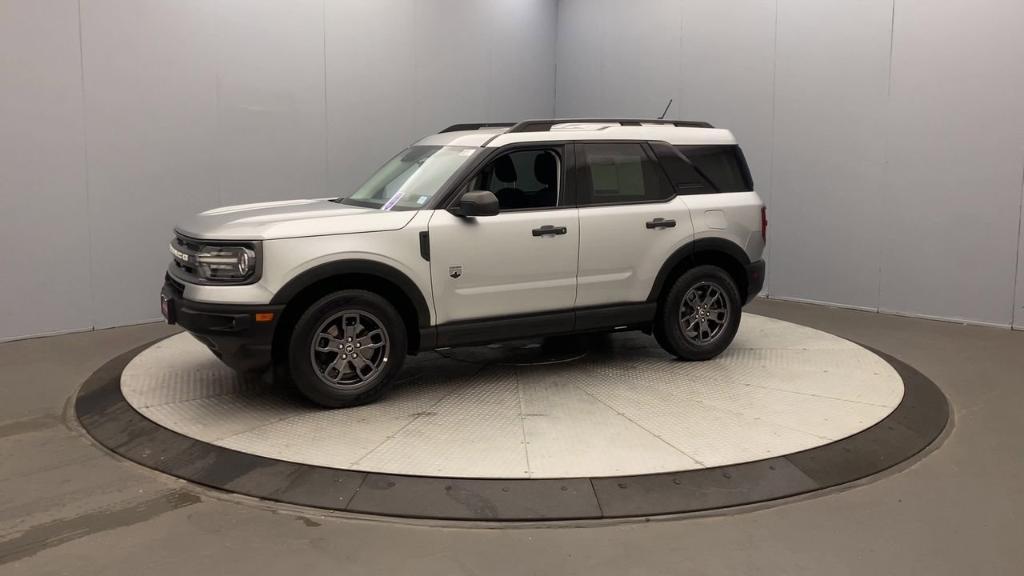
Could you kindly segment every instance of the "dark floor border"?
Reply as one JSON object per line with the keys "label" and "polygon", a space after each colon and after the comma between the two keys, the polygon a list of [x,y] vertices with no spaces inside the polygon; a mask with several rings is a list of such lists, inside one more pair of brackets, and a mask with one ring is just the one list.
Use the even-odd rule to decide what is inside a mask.
{"label": "dark floor border", "polygon": [[149,346],[145,345],[116,357],[98,369],[82,385],[75,400],[75,411],[83,428],[102,445],[129,460],[176,477],[221,490],[274,501],[341,511],[411,518],[488,521],[528,521],[639,517],[704,511],[753,504],[799,495],[851,482],[881,472],[920,453],[942,433],[950,419],[947,398],[932,381],[912,367],[884,353],[872,350],[895,368],[906,386],[902,402],[888,417],[857,434],[826,445],[780,457],[734,465],[682,472],[602,478],[542,479],[471,479],[407,476],[332,469],[270,459],[205,443],[159,426],[136,411],[122,396],[119,377],[129,361]]}

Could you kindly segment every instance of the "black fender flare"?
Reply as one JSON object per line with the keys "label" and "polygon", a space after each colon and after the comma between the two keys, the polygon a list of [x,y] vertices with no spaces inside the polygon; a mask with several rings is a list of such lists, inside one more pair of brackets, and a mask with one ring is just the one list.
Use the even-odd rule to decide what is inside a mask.
{"label": "black fender flare", "polygon": [[664,286],[674,269],[683,262],[697,260],[700,254],[713,252],[725,254],[737,261],[744,268],[750,267],[751,262],[744,249],[734,242],[726,239],[714,237],[696,239],[679,248],[664,262],[655,279],[654,283],[647,299],[648,302],[657,302]]}
{"label": "black fender flare", "polygon": [[421,328],[430,326],[430,311],[426,299],[420,289],[406,274],[391,266],[377,261],[361,259],[346,259],[333,261],[318,265],[297,275],[280,288],[272,299],[271,304],[287,304],[304,289],[322,280],[349,274],[359,274],[379,277],[399,287],[407,296],[415,309],[418,322]]}

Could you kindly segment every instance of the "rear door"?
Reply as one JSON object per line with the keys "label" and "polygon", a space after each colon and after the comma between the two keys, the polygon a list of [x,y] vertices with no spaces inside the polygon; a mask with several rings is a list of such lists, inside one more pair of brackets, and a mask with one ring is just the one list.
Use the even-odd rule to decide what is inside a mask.
{"label": "rear door", "polygon": [[661,267],[668,257],[692,237],[693,229],[687,203],[677,193],[648,143],[637,141],[609,142],[584,142],[576,143],[577,193],[579,206],[580,246],[576,307],[583,308],[645,301]]}

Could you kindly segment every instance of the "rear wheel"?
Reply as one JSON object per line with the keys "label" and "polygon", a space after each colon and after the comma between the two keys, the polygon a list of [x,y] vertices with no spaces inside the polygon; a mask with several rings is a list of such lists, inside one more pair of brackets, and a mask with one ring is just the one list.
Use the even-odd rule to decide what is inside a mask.
{"label": "rear wheel", "polygon": [[739,327],[742,306],[738,288],[727,272],[715,266],[705,265],[693,268],[681,275],[672,286],[662,302],[655,324],[655,336],[660,345],[667,351],[685,360],[705,360],[713,358],[726,349],[732,341]]}
{"label": "rear wheel", "polygon": [[328,407],[349,407],[374,401],[385,392],[400,369],[406,354],[407,336],[404,324],[395,308],[379,295],[361,290],[343,290],[323,297],[307,309],[298,320],[290,340],[288,362],[291,377],[300,392],[315,403]]}

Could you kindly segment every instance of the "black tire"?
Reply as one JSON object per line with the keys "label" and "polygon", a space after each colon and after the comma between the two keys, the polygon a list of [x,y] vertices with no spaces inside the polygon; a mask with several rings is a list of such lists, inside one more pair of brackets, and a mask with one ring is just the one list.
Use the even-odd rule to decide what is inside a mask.
{"label": "black tire", "polygon": [[[668,352],[684,360],[701,361],[716,357],[730,345],[739,327],[742,308],[742,303],[736,283],[726,271],[715,266],[703,265],[684,272],[674,283],[660,302],[658,316],[655,321],[654,334],[659,344]],[[687,326],[692,327],[688,332],[684,330],[683,321],[684,311],[687,318]],[[707,296],[713,292],[717,294],[707,302],[703,301],[702,295]],[[685,303],[683,299],[689,297],[696,299]],[[720,310],[726,310],[725,318],[721,317]]]}
{"label": "black tire", "polygon": [[349,407],[372,402],[384,394],[401,368],[407,352],[407,335],[405,325],[395,308],[386,300],[377,294],[361,290],[342,290],[323,297],[308,308],[297,321],[289,341],[288,367],[291,379],[304,396],[319,405],[332,408]]}

